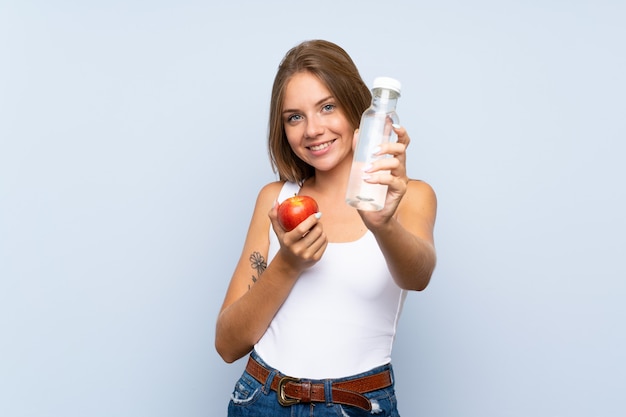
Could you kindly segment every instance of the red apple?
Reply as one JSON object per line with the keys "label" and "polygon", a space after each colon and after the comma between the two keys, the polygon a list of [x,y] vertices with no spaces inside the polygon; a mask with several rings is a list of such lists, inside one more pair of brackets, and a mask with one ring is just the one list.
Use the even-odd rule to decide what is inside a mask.
{"label": "red apple", "polygon": [[295,196],[288,198],[281,203],[278,208],[278,221],[283,229],[288,232],[292,230],[311,215],[317,213],[319,210],[316,201],[311,197],[303,195],[295,195]]}

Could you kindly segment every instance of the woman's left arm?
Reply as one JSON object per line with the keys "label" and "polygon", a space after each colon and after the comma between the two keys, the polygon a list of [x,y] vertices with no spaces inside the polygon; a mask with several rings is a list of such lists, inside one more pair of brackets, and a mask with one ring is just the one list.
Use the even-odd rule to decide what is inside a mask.
{"label": "woman's left arm", "polygon": [[380,154],[391,154],[394,158],[384,158],[376,161],[366,175],[370,175],[366,182],[385,184],[388,188],[385,206],[381,211],[373,212],[358,211],[364,222],[374,235],[385,258],[389,269],[395,281],[401,288],[409,290],[423,290],[428,285],[436,263],[436,253],[434,245],[434,229],[437,207],[437,199],[434,191],[426,182],[411,180],[406,176],[406,152],[410,139],[405,129],[401,127],[393,127],[398,136],[398,142],[381,146]]}
{"label": "woman's left arm", "polygon": [[420,291],[426,288],[429,282],[436,265],[436,254],[433,236],[437,204],[435,193],[427,183],[420,181],[408,181],[406,192],[399,206],[395,215],[372,231],[385,258],[389,269],[397,284],[403,289]]}

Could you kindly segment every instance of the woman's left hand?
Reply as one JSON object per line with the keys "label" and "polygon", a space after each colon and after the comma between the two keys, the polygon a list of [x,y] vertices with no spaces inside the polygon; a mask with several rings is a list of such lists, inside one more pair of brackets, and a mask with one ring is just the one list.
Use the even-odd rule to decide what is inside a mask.
{"label": "woman's left hand", "polygon": [[379,211],[366,211],[358,210],[366,226],[371,230],[384,225],[394,216],[403,197],[406,192],[409,179],[406,172],[406,150],[410,142],[410,138],[404,128],[400,126],[394,126],[393,128],[398,137],[397,142],[382,144],[377,155],[391,155],[391,157],[381,158],[373,162],[371,167],[364,174],[364,181],[373,184],[382,184],[388,186],[385,203],[383,209]]}

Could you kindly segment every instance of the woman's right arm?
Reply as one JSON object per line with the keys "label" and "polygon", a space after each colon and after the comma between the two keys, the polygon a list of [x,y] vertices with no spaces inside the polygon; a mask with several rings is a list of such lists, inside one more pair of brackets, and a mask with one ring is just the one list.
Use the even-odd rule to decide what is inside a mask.
{"label": "woman's right arm", "polygon": [[[289,233],[284,232],[277,223],[277,206],[275,202],[282,186],[281,181],[266,185],[259,193],[242,252],[232,277],[216,323],[215,348],[226,362],[233,362],[250,352],[255,344],[265,332],[274,316],[287,297],[302,271],[320,259],[327,245],[326,237],[317,218],[313,215]],[[267,260],[269,245],[269,228],[272,223],[281,245],[279,251],[264,271],[261,263]]]}

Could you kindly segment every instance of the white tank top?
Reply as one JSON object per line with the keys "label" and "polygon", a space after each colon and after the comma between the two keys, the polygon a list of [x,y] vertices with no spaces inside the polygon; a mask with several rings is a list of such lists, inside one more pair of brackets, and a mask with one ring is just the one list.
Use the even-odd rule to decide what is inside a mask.
{"label": "white tank top", "polygon": [[[266,332],[255,346],[256,351],[266,363],[288,376],[314,379],[337,378],[357,374],[390,362],[393,343],[406,292],[396,285],[387,268],[385,260],[373,235],[368,230],[365,235],[357,241],[344,243],[329,243],[320,261],[302,273],[288,297],[275,316]],[[270,246],[268,257],[268,265],[279,249],[278,239],[270,226]],[[299,191],[297,184],[287,182],[278,197],[279,202]]]}

